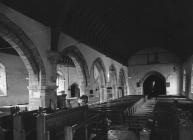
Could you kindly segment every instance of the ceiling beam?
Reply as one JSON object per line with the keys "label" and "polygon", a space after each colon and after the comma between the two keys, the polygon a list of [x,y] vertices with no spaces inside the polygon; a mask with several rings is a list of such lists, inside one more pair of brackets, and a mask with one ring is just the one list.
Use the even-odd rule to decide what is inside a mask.
{"label": "ceiling beam", "polygon": [[[65,0],[64,4],[63,2],[62,5],[59,10],[57,10],[53,16],[55,16],[54,19],[56,20],[52,21],[52,22],[50,26],[51,26],[51,50],[53,51],[57,51],[58,49],[58,43],[60,34],[63,28],[65,30],[63,27],[63,25],[69,12],[72,7],[73,3],[74,5],[75,0]],[[57,6],[55,9],[58,8]],[[51,8],[50,10],[52,10]]]}

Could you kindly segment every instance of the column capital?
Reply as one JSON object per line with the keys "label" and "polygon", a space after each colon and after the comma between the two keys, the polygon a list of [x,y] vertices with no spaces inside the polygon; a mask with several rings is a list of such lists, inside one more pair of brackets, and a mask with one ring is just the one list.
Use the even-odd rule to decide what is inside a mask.
{"label": "column capital", "polygon": [[48,50],[47,53],[47,57],[51,64],[57,64],[61,57],[59,52],[55,51]]}
{"label": "column capital", "polygon": [[54,91],[59,87],[55,85],[47,85],[49,86],[45,86],[44,88],[46,92],[51,91],[51,90]]}

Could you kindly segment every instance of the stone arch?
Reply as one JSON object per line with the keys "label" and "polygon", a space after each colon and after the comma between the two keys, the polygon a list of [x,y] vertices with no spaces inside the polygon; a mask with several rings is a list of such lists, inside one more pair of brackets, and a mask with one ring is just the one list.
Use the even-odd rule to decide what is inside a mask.
{"label": "stone arch", "polygon": [[73,61],[77,71],[79,73],[79,77],[81,80],[82,81],[80,87],[80,96],[84,94],[87,94],[88,93],[88,89],[87,88],[89,84],[89,79],[90,79],[88,67],[86,61],[84,57],[80,51],[76,46],[71,46],[66,48],[62,51],[61,55],[62,57],[67,56],[69,56],[72,60]]}
{"label": "stone arch", "polygon": [[127,90],[126,83],[126,79],[125,75],[124,70],[122,67],[119,72],[119,76],[118,85],[119,86],[118,89],[118,97],[123,97],[125,94]]}
{"label": "stone arch", "polygon": [[[25,65],[29,75],[29,88],[28,86],[29,92],[29,109],[36,109],[40,106],[44,106],[45,105],[44,98],[41,94],[44,90],[46,82],[46,74],[44,65],[39,53],[37,49],[33,43],[19,26],[18,26],[1,13],[0,15],[0,37],[1,37],[9,43],[17,52],[21,58]],[[37,93],[39,97],[38,99],[37,97]],[[33,97],[36,96],[36,98]]]}
{"label": "stone arch", "polygon": [[[90,81],[92,84],[91,83],[92,88],[91,86],[92,93],[94,93],[94,97],[99,96],[97,101],[99,100],[100,101],[104,101],[106,100],[105,93],[105,88],[107,80],[106,75],[106,71],[105,66],[102,59],[98,57],[98,58],[95,59],[92,64],[90,72],[90,79],[91,77]],[[98,76],[96,79],[95,74],[95,69],[97,70],[99,75]],[[97,93],[98,95],[95,94]]]}
{"label": "stone arch", "polygon": [[151,75],[156,75],[165,79],[166,79],[163,74],[159,73],[161,72],[154,71],[150,71],[146,73],[141,80],[142,84],[145,80],[145,79]]}
{"label": "stone arch", "polygon": [[117,92],[117,71],[114,65],[112,63],[109,68],[108,79],[107,95],[107,99],[114,99],[118,97]]}
{"label": "stone arch", "polygon": [[[165,95],[166,93],[166,78],[159,72],[155,71],[151,71],[149,72],[143,77],[141,82],[143,83],[143,93],[144,95],[148,94],[153,94],[151,95],[149,96],[156,96],[154,95],[153,95],[154,93],[151,93],[152,91],[152,80],[160,84],[156,84],[159,85],[159,90],[157,90],[158,94],[157,92],[156,94],[160,95],[161,94]],[[157,86],[156,88],[158,89]],[[149,93],[147,93],[148,91]]]}

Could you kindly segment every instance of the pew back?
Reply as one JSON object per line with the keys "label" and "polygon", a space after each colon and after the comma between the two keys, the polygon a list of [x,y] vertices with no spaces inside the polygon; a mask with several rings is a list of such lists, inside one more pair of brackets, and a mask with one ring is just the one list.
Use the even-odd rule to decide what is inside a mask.
{"label": "pew back", "polygon": [[86,113],[87,107],[77,107],[79,108],[75,108],[67,110],[60,110],[56,112],[49,114],[42,114],[37,117],[37,136],[37,140],[50,140],[59,139],[62,137],[64,137],[65,131],[65,127],[72,127],[78,124],[81,124],[86,118]]}
{"label": "pew back", "polygon": [[35,140],[36,138],[36,116],[38,112],[39,111],[35,110],[34,111],[18,112],[13,118],[13,124],[14,128],[13,131],[14,129],[13,135],[14,133],[14,140]]}

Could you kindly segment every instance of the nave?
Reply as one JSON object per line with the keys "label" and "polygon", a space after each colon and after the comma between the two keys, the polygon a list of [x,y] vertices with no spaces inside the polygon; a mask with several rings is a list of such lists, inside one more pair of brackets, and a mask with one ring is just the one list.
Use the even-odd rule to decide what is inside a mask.
{"label": "nave", "polygon": [[[1,140],[65,140],[136,140],[190,140],[193,135],[193,116],[192,112],[193,105],[193,101],[181,96],[159,96],[156,100],[155,98],[147,99],[143,96],[139,95],[131,95],[122,98],[98,104],[88,104],[88,105],[71,109],[64,109],[50,112],[49,108],[39,108],[39,110],[29,111],[22,111],[17,108],[11,108],[4,113],[1,112],[0,117],[0,136]],[[0,111],[3,111],[2,107]]]}
{"label": "nave", "polygon": [[192,1],[174,0],[152,0],[148,1],[140,0],[120,0],[85,0],[81,1],[71,0],[59,0],[55,1],[39,0],[26,1],[0,0],[0,140],[123,140],[192,140],[192,125],[193,75],[193,27]]}

